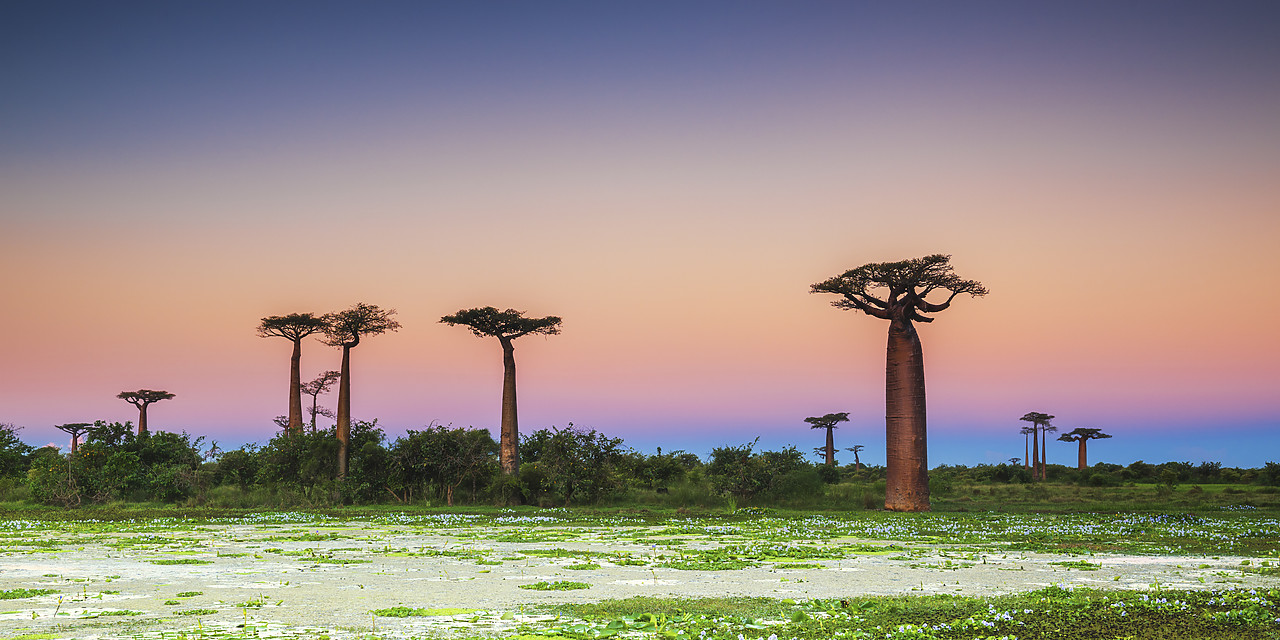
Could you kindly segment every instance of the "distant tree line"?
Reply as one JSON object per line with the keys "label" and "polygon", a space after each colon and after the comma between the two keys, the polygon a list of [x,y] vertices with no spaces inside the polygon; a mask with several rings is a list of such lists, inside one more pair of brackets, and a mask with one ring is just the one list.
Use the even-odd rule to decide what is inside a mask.
{"label": "distant tree line", "polygon": [[[573,425],[534,430],[520,439],[521,463],[515,475],[502,472],[499,445],[486,430],[433,424],[390,440],[374,420],[351,422],[348,468],[344,477],[336,477],[339,441],[336,427],[295,433],[282,415],[278,433],[266,443],[225,451],[189,434],[150,430],[139,435],[132,423],[93,422],[74,453],[64,454],[55,447],[34,448],[21,442],[13,425],[0,424],[0,499],[73,506],[124,501],[249,508],[327,506],[339,504],[509,504],[516,493],[527,503],[548,506],[595,505],[647,500],[677,505],[719,506],[727,501],[742,505],[803,506],[813,504],[814,496],[840,494],[850,507],[881,508],[887,469],[858,463],[841,466],[810,460],[793,445],[779,450],[758,450],[758,441],[714,448],[705,458],[679,449],[646,454],[626,447],[622,439]],[[1224,468],[1218,463],[1169,462],[1155,465],[1139,461],[1127,466],[1099,463],[1084,469],[1051,464],[1044,467],[1048,481],[1098,487],[1144,482],[1170,488],[1183,484],[1248,484],[1280,486],[1280,464],[1269,462],[1261,469]],[[1031,470],[1015,463],[969,467],[943,465],[930,471],[931,493],[943,497],[957,485],[979,483],[1031,483]]]}

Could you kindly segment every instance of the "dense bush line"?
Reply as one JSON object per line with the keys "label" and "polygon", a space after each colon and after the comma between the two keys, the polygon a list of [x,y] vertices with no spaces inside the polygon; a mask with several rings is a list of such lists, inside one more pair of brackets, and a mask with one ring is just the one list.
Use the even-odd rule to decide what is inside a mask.
{"label": "dense bush line", "polygon": [[[875,509],[884,503],[884,467],[828,466],[811,462],[795,447],[759,452],[755,443],[714,448],[706,459],[682,450],[647,454],[626,447],[621,439],[578,427],[540,429],[522,437],[520,473],[512,477],[500,473],[497,444],[486,430],[432,425],[389,441],[375,422],[353,422],[348,474],[336,481],[338,441],[334,429],[291,435],[284,428],[264,445],[251,444],[229,452],[205,445],[204,438],[160,431],[136,435],[130,423],[97,422],[74,454],[64,454],[52,447],[34,448],[21,442],[13,426],[0,424],[0,499],[64,506],[122,501],[212,505],[230,507],[328,506],[342,504],[503,504],[515,501],[547,506],[592,505],[651,501],[672,506],[718,507],[724,504],[793,507],[838,504],[846,507]],[[1048,484],[1095,488],[1142,484],[1155,485],[1157,494],[1167,495],[1180,486],[1210,484],[1280,486],[1280,465],[1270,461],[1261,469],[1224,468],[1217,463],[1168,462],[1156,465],[1141,461],[1125,466],[1101,463],[1082,470],[1049,464]],[[974,467],[941,465],[930,472],[931,493],[942,501],[969,486],[1033,484],[1030,471],[1019,464],[980,465]]]}

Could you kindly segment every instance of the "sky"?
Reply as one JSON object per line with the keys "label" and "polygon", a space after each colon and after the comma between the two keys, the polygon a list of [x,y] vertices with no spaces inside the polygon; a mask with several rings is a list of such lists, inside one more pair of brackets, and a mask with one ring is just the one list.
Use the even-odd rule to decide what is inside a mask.
{"label": "sky", "polygon": [[[1050,412],[1061,431],[1095,426],[1115,437],[1090,444],[1090,462],[1215,461],[1248,468],[1280,457],[1280,68],[1280,6],[1270,2],[870,3],[818,2],[52,2],[0,3],[0,422],[18,425],[28,444],[65,443],[56,423],[138,419],[119,391],[164,388],[177,396],[150,407],[150,428],[202,435],[226,448],[269,440],[287,407],[289,341],[256,336],[262,316],[335,311],[362,302],[396,310],[401,331],[370,338],[352,352],[353,418],[375,420],[393,438],[432,423],[495,429],[500,415],[501,347],[438,320],[465,307],[490,306],[563,317],[563,334],[517,340],[521,428],[592,427],[643,451],[683,449],[700,454],[760,438],[757,448],[822,446],[803,418],[847,410],[836,446],[864,445],[863,462],[883,463],[885,322],[833,307],[809,286],[858,265],[946,253],[960,276],[984,282],[990,295],[960,299],[920,331],[926,362],[931,464],[983,464],[1023,456],[1022,414]],[[303,349],[303,379],[339,366],[340,351],[309,340]],[[1075,444],[1052,441],[1049,462],[1074,463]]]}

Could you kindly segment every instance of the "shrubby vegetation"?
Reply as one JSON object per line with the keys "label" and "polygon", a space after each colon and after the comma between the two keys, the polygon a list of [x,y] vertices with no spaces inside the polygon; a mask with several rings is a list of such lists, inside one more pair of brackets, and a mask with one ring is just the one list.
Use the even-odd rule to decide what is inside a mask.
{"label": "shrubby vegetation", "polygon": [[[66,455],[51,447],[35,449],[19,440],[17,427],[0,423],[0,499],[69,507],[125,501],[230,507],[319,507],[352,504],[432,505],[525,503],[546,506],[637,504],[681,508],[768,507],[818,509],[879,509],[884,501],[885,468],[873,466],[830,466],[811,462],[794,446],[775,451],[757,449],[758,441],[714,448],[706,459],[682,450],[647,454],[628,448],[621,439],[576,426],[536,430],[522,437],[519,474],[511,477],[500,472],[498,445],[486,430],[432,425],[389,441],[377,421],[352,423],[348,472],[337,480],[337,430],[291,433],[286,422],[270,441],[225,452],[185,433],[157,431],[136,434],[132,424],[97,422],[74,454]],[[1246,504],[1263,496],[1280,499],[1280,464],[1269,462],[1260,469],[1223,468],[1219,463],[1168,462],[1157,464],[1138,461],[1126,466],[1101,462],[1085,469],[1050,464],[1045,482],[1036,481],[1023,465],[938,466],[930,472],[930,489],[936,504],[945,509],[1017,509],[1019,504],[1069,504],[1105,497],[1119,508],[1142,508],[1142,501],[1215,501],[1222,504]]]}

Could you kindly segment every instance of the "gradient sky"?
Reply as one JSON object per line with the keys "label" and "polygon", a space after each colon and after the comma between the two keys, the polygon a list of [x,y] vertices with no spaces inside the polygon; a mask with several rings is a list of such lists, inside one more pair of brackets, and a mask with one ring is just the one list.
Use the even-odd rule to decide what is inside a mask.
{"label": "gradient sky", "polygon": [[[369,303],[397,309],[402,331],[370,339],[353,352],[353,417],[379,422],[392,437],[430,423],[496,427],[502,378],[500,345],[437,322],[460,308],[488,305],[564,317],[563,335],[517,341],[522,431],[572,422],[618,436],[642,450],[683,448],[703,455],[717,444],[822,445],[803,417],[849,410],[837,446],[866,445],[864,461],[883,463],[884,322],[833,308],[808,285],[864,263],[949,253],[959,274],[987,284],[989,297],[961,299],[922,330],[928,383],[931,464],[981,464],[1023,455],[1018,417],[1031,410],[1055,414],[1060,428],[1099,427],[1116,437],[1091,446],[1092,461],[1214,460],[1240,467],[1280,457],[1280,5],[1264,3],[422,2],[29,2],[0,3],[0,423],[16,423],[32,445],[66,440],[54,423],[137,419],[117,392],[151,387],[178,394],[150,409],[151,428],[203,434],[227,447],[269,438],[286,406],[289,342],[255,336],[260,317]],[[339,350],[308,341],[303,352],[303,377],[338,367]],[[1074,444],[1052,442],[1050,461],[1074,463]]]}

